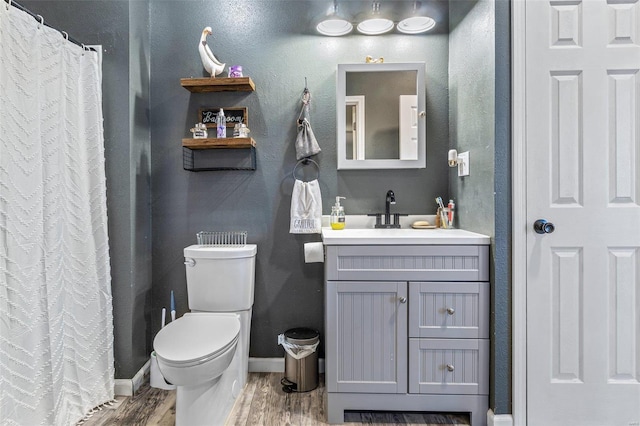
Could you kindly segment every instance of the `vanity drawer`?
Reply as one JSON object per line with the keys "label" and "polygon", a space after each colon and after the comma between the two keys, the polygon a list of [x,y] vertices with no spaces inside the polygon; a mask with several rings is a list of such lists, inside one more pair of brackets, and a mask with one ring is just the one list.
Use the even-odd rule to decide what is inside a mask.
{"label": "vanity drawer", "polygon": [[489,361],[489,339],[425,339],[411,338],[409,344],[409,392],[419,394],[447,394],[488,395],[489,391],[488,381]]}
{"label": "vanity drawer", "polygon": [[409,282],[409,337],[432,338],[489,338],[489,282]]}
{"label": "vanity drawer", "polygon": [[339,280],[358,281],[375,280],[380,281],[387,280],[394,281],[398,280],[415,281],[488,281],[489,277],[488,264],[488,245],[470,245],[396,246],[392,245],[370,246],[346,246],[326,246],[326,261],[325,268],[327,280]]}

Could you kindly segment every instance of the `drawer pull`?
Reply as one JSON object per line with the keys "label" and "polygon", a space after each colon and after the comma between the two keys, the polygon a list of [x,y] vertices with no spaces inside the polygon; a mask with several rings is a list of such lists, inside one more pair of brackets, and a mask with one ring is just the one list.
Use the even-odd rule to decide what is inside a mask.
{"label": "drawer pull", "polygon": [[449,372],[453,372],[455,369],[455,367],[451,364],[447,364],[446,367]]}
{"label": "drawer pull", "polygon": [[400,297],[399,299],[400,303],[405,304],[407,302],[407,298],[405,297]]}
{"label": "drawer pull", "polygon": [[446,312],[450,315],[454,315],[455,311],[455,309],[450,307],[451,308],[446,308]]}

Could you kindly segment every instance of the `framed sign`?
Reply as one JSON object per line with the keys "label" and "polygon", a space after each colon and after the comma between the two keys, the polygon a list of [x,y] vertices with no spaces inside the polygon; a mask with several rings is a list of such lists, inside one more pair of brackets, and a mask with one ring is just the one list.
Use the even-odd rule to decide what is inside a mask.
{"label": "framed sign", "polygon": [[[232,128],[238,123],[243,123],[248,126],[248,111],[246,107],[231,107],[227,108],[223,107],[225,116],[226,126]],[[207,128],[216,128],[216,118],[220,107],[214,108],[201,108],[199,111],[199,122],[205,124]]]}

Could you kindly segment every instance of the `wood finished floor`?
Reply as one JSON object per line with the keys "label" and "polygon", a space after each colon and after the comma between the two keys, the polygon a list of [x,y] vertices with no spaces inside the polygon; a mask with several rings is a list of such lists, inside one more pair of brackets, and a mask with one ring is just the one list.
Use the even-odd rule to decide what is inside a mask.
{"label": "wood finished floor", "polygon": [[[326,425],[323,404],[325,390],[322,375],[320,377],[320,386],[314,391],[303,393],[285,393],[280,383],[283,373],[250,373],[247,385],[237,401],[225,424],[229,426],[277,426],[286,425],[297,426]],[[134,397],[117,397],[117,401],[113,406],[97,411],[93,416],[83,423],[83,426],[129,425],[172,426],[175,421],[175,391],[166,391],[152,388],[146,383]],[[459,414],[417,413],[349,412],[345,414],[345,425],[426,425],[430,426],[441,425],[461,426],[470,424],[468,415]]]}

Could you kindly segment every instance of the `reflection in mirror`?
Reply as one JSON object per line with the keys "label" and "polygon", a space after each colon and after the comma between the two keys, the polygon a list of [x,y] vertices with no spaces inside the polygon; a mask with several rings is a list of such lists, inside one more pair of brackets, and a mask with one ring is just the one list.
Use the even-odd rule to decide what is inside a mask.
{"label": "reflection in mirror", "polygon": [[424,63],[388,64],[338,64],[337,106],[338,122],[338,169],[424,168],[426,164],[425,128],[424,109],[425,100],[424,83]]}
{"label": "reflection in mirror", "polygon": [[365,154],[365,96],[345,96],[346,112],[346,119],[345,123],[346,133],[346,142],[347,146],[346,153],[347,159],[365,160]]}

